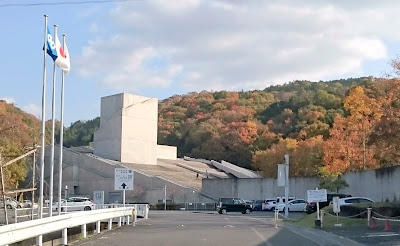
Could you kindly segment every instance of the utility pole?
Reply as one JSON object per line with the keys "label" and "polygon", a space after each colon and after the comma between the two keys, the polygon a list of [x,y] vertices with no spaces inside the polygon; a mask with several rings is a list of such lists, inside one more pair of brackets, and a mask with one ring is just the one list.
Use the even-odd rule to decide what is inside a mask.
{"label": "utility pole", "polygon": [[5,195],[4,179],[3,172],[3,166],[1,162],[1,152],[0,155],[0,173],[1,177],[2,195],[4,210],[6,225],[8,225],[8,218],[6,202]]}
{"label": "utility pole", "polygon": [[289,208],[288,208],[289,190],[289,155],[287,154],[285,154],[285,216],[287,219],[289,214],[288,212]]}
{"label": "utility pole", "polygon": [[167,185],[164,185],[164,210],[168,210],[166,209],[167,203],[167,198],[166,193]]}

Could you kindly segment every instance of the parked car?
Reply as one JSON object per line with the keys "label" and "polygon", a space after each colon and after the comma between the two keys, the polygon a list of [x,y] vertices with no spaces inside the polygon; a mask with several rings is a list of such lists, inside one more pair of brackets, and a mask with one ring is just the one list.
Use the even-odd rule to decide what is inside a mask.
{"label": "parked car", "polygon": [[255,200],[253,201],[253,205],[252,207],[254,211],[259,211],[263,209],[262,204],[263,206],[264,200]]}
{"label": "parked car", "polygon": [[363,197],[346,197],[348,198],[343,198],[339,199],[339,205],[342,206],[354,204],[363,203],[373,203],[374,201],[372,199]]}
{"label": "parked car", "polygon": [[241,212],[244,214],[248,214],[252,212],[252,207],[243,200],[240,198],[219,198],[218,204],[217,205],[217,209],[218,213],[222,214],[226,214],[228,212]]}
{"label": "parked car", "polygon": [[265,210],[269,210],[271,211],[275,209],[277,203],[275,199],[266,199],[263,204],[263,208],[261,209]]}
{"label": "parked car", "polygon": [[[276,199],[276,203],[279,204],[283,204],[285,203],[285,199],[287,198],[284,197],[277,197]],[[294,196],[289,196],[288,199],[288,201],[294,200],[297,198]]]}
{"label": "parked car", "polygon": [[[325,202],[319,202],[319,208],[321,209],[327,206],[332,202],[333,198],[333,197],[338,196],[336,197],[342,198],[351,197],[351,195],[344,194],[332,193],[328,193],[327,196],[327,201]],[[315,202],[310,202],[312,203],[307,203],[306,210],[307,213],[309,214],[314,212],[317,211],[317,203]]]}
{"label": "parked car", "polygon": [[249,205],[252,209],[253,207],[253,202],[255,201],[251,200],[244,200],[247,205]]}
{"label": "parked car", "polygon": [[[301,199],[296,199],[288,202],[288,211],[305,211],[305,210],[307,203],[305,200]],[[276,206],[276,208],[280,211],[284,211],[285,209],[285,204],[283,203],[281,203]]]}
{"label": "parked car", "polygon": [[23,203],[23,207],[26,208],[33,208],[31,207],[36,208],[38,208],[38,204],[37,203],[33,203],[33,205],[31,200],[24,200]]}
{"label": "parked car", "polygon": [[[61,204],[61,210],[62,212],[67,211],[84,211],[93,210],[94,208],[94,203],[93,201],[86,197],[71,197],[66,200],[62,199]],[[53,203],[53,210],[58,211],[58,202],[54,202],[56,203]]]}
{"label": "parked car", "polygon": [[[24,206],[23,203],[18,202],[16,199],[8,197],[6,197],[6,201],[5,204],[6,208],[10,209],[17,208],[22,208]],[[3,208],[4,208],[4,203],[2,199],[0,199],[0,207]]]}

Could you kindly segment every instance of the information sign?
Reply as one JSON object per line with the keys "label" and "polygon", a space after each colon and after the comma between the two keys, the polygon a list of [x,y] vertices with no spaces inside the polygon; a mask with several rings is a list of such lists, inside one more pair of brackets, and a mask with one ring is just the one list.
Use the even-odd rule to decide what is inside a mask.
{"label": "information sign", "polygon": [[115,190],[133,190],[133,185],[134,173],[132,169],[120,168],[115,168]]}

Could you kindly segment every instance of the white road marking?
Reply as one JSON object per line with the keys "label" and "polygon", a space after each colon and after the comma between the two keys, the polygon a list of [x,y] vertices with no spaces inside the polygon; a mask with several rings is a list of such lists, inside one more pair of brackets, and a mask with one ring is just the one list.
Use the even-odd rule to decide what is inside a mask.
{"label": "white road marking", "polygon": [[264,236],[254,228],[252,227],[249,228],[254,232],[255,232],[256,235],[261,239],[263,244],[268,246],[272,246],[272,244],[267,241],[266,240]]}
{"label": "white road marking", "polygon": [[379,233],[372,233],[370,234],[369,234],[365,236],[360,236],[363,237],[369,238],[372,237],[383,237],[396,236],[400,235],[400,234],[396,233],[387,233],[383,234]]}

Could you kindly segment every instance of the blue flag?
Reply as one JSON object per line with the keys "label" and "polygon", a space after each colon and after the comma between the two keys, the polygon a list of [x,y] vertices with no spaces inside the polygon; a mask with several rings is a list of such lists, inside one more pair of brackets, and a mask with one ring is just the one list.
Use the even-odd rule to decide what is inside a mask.
{"label": "blue flag", "polygon": [[57,59],[58,55],[54,38],[53,37],[50,32],[49,28],[47,26],[47,54],[51,56],[54,62]]}

